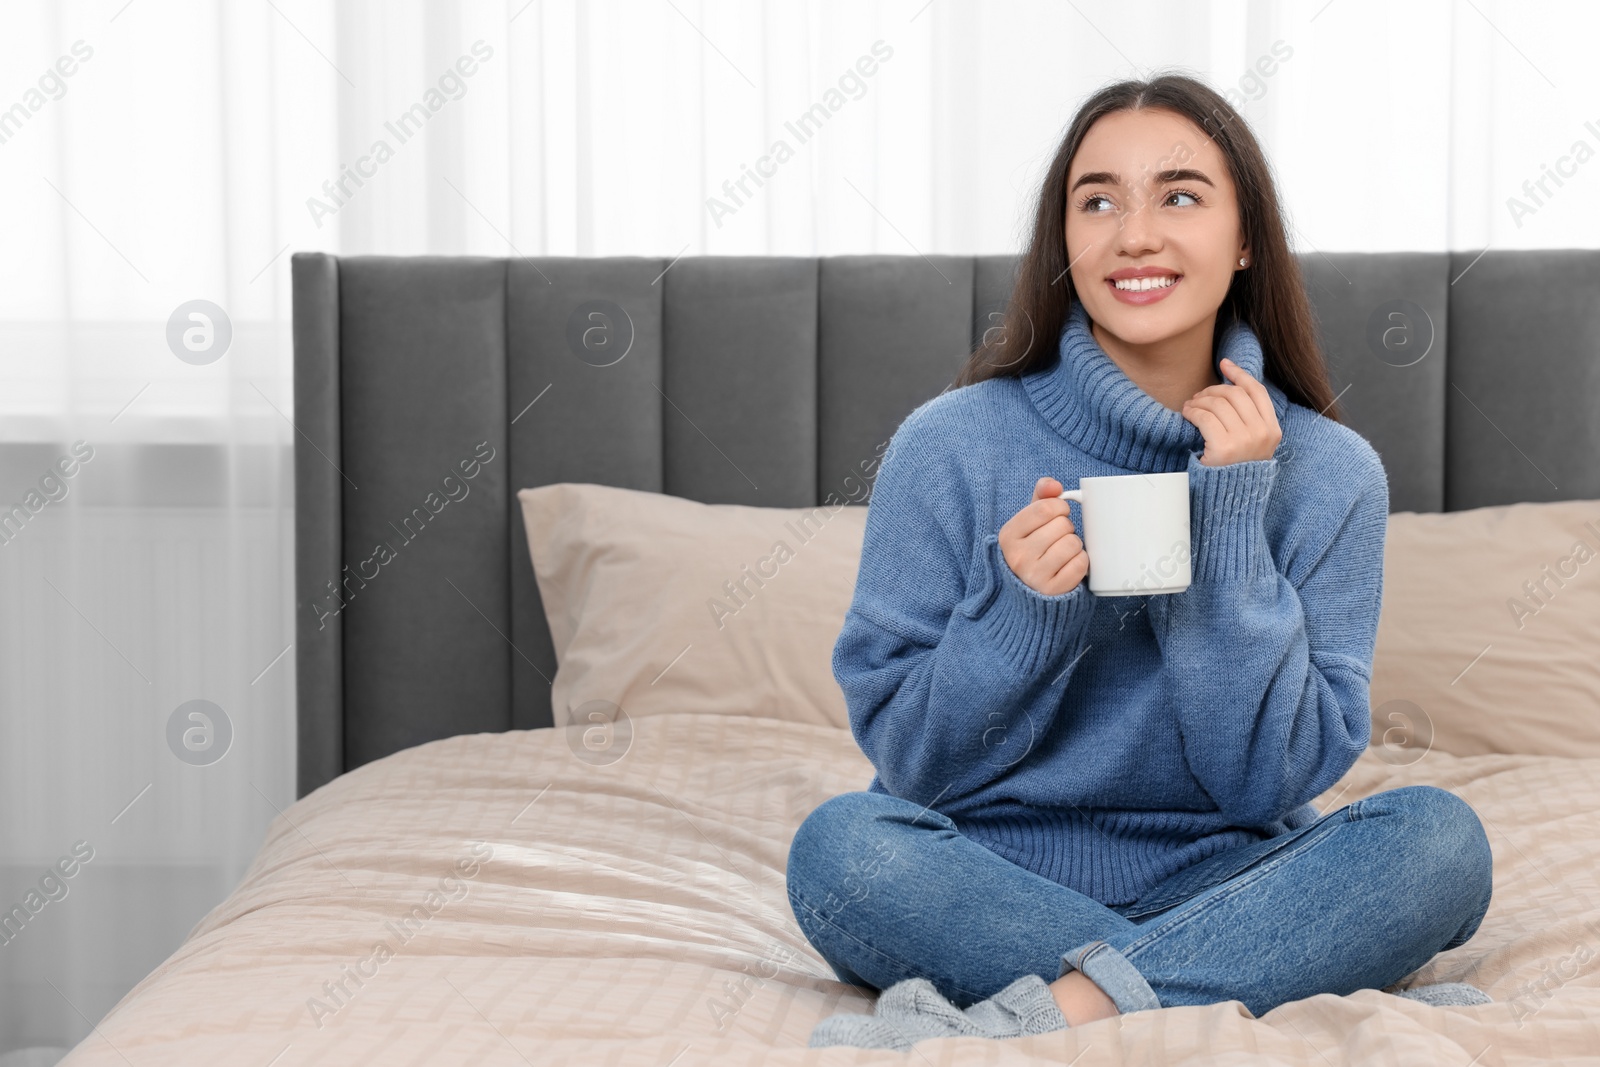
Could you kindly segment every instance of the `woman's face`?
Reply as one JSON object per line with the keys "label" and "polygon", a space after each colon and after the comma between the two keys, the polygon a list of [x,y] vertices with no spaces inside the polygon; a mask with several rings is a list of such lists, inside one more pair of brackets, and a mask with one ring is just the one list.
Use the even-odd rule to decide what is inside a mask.
{"label": "woman's face", "polygon": [[[1207,336],[1242,256],[1249,259],[1240,224],[1235,188],[1220,149],[1188,119],[1164,109],[1110,113],[1093,123],[1069,166],[1065,234],[1066,249],[1074,287],[1095,325],[1129,345],[1150,345],[1194,330]],[[1175,275],[1178,280],[1167,288],[1138,293],[1114,291],[1112,275],[1155,267],[1161,276],[1138,285],[1159,284]]]}

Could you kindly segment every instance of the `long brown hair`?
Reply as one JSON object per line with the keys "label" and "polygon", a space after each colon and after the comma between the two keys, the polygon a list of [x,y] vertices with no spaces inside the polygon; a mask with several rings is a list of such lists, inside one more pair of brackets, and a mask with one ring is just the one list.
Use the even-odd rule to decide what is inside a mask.
{"label": "long brown hair", "polygon": [[1189,119],[1219,147],[1237,190],[1239,214],[1252,259],[1248,269],[1236,271],[1217,317],[1212,350],[1229,324],[1238,318],[1254,329],[1263,350],[1265,374],[1293,401],[1341,422],[1298,262],[1289,247],[1277,194],[1264,153],[1244,120],[1220,94],[1189,76],[1167,73],[1147,81],[1125,80],[1102,89],[1086,102],[1070,124],[1042,183],[1030,242],[1017,267],[1014,286],[999,329],[987,331],[954,380],[954,388],[1001,376],[1020,376],[1049,365],[1057,356],[1059,338],[1076,295],[1068,268],[1065,243],[1065,220],[1069,166],[1092,123],[1111,112],[1165,108]]}

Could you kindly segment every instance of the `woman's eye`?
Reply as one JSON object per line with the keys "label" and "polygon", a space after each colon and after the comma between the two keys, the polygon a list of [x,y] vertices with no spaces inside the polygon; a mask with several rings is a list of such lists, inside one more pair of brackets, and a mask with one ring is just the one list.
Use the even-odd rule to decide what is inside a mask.
{"label": "woman's eye", "polygon": [[[1080,209],[1088,213],[1107,213],[1103,211],[1097,210],[1093,207],[1097,202],[1112,203],[1105,197],[1098,194],[1092,194],[1079,203]],[[1198,205],[1201,201],[1198,195],[1182,190],[1175,190],[1167,195],[1165,202],[1170,202],[1173,197],[1187,197],[1191,203],[1176,206],[1189,206]]]}

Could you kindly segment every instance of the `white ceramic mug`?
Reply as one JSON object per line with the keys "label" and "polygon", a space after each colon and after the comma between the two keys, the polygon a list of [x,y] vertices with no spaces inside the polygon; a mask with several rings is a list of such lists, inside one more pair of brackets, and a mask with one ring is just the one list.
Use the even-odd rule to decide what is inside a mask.
{"label": "white ceramic mug", "polygon": [[1190,499],[1188,471],[1164,473],[1082,477],[1078,489],[1064,491],[1060,498],[1079,502],[1083,524],[1080,534],[1089,557],[1088,589],[1097,596],[1128,596],[1183,592],[1191,583],[1191,554]]}

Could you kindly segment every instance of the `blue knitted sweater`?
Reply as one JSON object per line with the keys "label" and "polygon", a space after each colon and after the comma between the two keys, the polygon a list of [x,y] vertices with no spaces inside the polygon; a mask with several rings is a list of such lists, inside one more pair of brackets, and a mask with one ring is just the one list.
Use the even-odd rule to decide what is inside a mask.
{"label": "blue knitted sweater", "polygon": [[[1212,358],[1230,357],[1268,387],[1284,437],[1273,458],[1212,467],[1200,463],[1205,440],[1197,427],[1147,394],[1095,342],[1082,303],[1075,303],[1051,365],[1019,378],[1001,377],[943,393],[915,409],[898,427],[881,462],[870,499],[858,578],[832,660],[856,740],[877,771],[869,787],[945,813],[970,838],[1023,867],[1109,905],[1132,903],[1157,882],[1217,852],[1281,834],[1318,816],[1310,801],[1340,779],[1369,743],[1369,679],[1381,599],[1389,489],[1381,459],[1360,434],[1288,399],[1264,374],[1261,344],[1247,324],[1231,325]],[[1063,595],[1043,596],[1013,574],[998,546],[998,528],[1031,500],[1036,479],[1050,474],[1071,488],[1084,476],[1181,470],[1190,476],[1192,585],[1181,594],[1097,598],[1084,583]]]}

